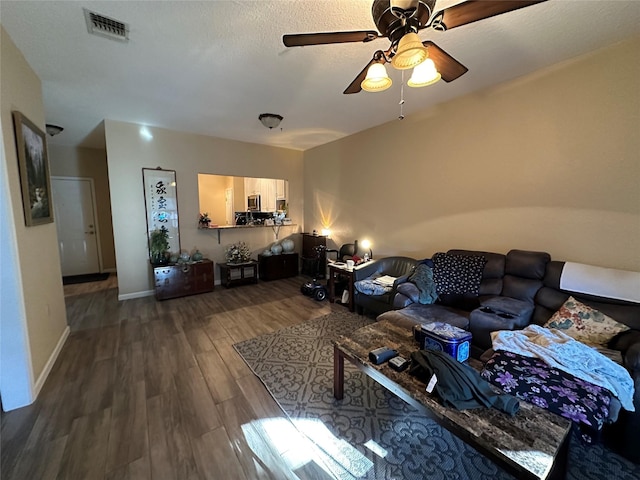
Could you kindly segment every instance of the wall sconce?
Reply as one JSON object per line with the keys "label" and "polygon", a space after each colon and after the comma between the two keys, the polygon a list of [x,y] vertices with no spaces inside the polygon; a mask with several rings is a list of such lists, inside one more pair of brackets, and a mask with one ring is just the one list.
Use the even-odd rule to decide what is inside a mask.
{"label": "wall sconce", "polygon": [[269,113],[264,113],[259,115],[259,119],[262,124],[266,127],[270,129],[278,127],[283,118],[281,115]]}

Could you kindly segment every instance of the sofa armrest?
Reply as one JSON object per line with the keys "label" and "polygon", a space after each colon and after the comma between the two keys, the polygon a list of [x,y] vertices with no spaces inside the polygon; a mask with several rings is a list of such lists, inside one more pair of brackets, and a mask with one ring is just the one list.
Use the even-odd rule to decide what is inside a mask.
{"label": "sofa armrest", "polygon": [[[405,282],[398,285],[396,297],[398,302],[394,299],[394,305],[397,308],[402,308],[409,305],[413,303],[419,303],[419,295],[420,293],[418,287],[414,283],[410,282]],[[398,297],[400,295],[405,298]]]}
{"label": "sofa armrest", "polygon": [[399,285],[407,282],[410,275],[411,274],[407,274],[396,278],[393,285],[393,290],[396,291]]}
{"label": "sofa armrest", "polygon": [[354,281],[363,280],[371,276],[378,271],[379,265],[376,260],[372,260],[361,265],[354,267]]}
{"label": "sofa armrest", "polygon": [[402,293],[399,292],[395,294],[393,301],[393,307],[396,311],[397,310],[404,308],[414,303],[415,303],[411,298],[406,295]]}
{"label": "sofa armrest", "polygon": [[637,376],[640,377],[640,341],[637,341],[628,347],[623,357],[624,365],[634,378]]}

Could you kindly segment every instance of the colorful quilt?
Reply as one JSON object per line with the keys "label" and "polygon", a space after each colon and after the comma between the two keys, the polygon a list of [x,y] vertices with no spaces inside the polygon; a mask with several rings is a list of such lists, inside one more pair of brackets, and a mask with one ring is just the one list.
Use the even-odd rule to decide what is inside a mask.
{"label": "colorful quilt", "polygon": [[588,443],[593,443],[599,439],[602,427],[609,414],[612,393],[606,389],[583,380],[561,370],[548,365],[543,359],[527,357],[508,351],[497,351],[486,364],[482,372],[481,376],[504,391],[518,398],[572,420],[580,429],[583,440]]}

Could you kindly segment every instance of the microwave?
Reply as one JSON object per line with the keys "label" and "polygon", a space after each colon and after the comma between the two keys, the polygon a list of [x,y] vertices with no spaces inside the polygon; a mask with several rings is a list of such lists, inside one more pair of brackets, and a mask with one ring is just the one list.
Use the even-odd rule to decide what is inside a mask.
{"label": "microwave", "polygon": [[259,193],[254,195],[249,195],[247,198],[247,210],[250,211],[261,211],[261,202]]}

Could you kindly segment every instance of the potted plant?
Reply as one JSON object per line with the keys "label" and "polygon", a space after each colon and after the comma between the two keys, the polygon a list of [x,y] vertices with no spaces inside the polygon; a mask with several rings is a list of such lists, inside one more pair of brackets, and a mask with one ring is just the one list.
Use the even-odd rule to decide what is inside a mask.
{"label": "potted plant", "polygon": [[169,233],[167,228],[163,226],[160,227],[162,228],[151,231],[149,238],[149,244],[150,258],[152,265],[167,265],[167,252],[169,248]]}
{"label": "potted plant", "polygon": [[199,220],[199,226],[202,228],[208,228],[211,222],[211,220],[209,217],[208,212],[204,212],[206,213],[200,213]]}

